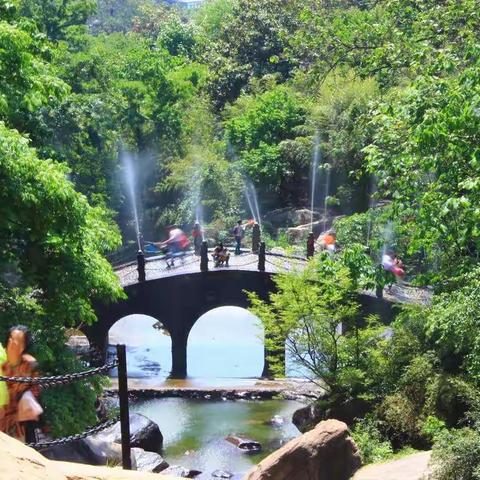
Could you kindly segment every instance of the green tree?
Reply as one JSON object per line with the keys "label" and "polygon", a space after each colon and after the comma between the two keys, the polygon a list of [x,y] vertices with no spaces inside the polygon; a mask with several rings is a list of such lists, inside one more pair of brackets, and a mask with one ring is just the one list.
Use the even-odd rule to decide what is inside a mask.
{"label": "green tree", "polygon": [[[362,329],[358,321],[359,308],[348,269],[339,262],[323,256],[311,261],[304,271],[275,277],[277,292],[270,295],[269,302],[261,301],[255,293],[247,292],[251,304],[250,311],[259,317],[264,327],[266,348],[271,352],[280,352],[285,348],[297,364],[308,371],[309,376],[324,383],[329,390],[333,398],[358,395],[368,390],[368,385],[366,372],[376,364],[373,354],[376,344],[381,341],[380,328],[373,319]],[[282,374],[278,357],[274,354],[271,359],[275,374]]]}
{"label": "green tree", "polygon": [[302,2],[285,0],[235,0],[231,5],[231,11],[223,18],[219,28],[207,30],[207,34],[212,32],[214,36],[213,41],[208,44],[205,59],[211,71],[208,88],[215,106],[220,109],[228,102],[234,101],[253,78],[260,78],[266,75],[276,74],[281,81],[288,78],[294,66],[292,62],[285,54],[288,36],[297,28],[297,16]]}
{"label": "green tree", "polygon": [[[99,207],[91,207],[84,196],[75,191],[72,183],[67,180],[68,168],[49,160],[40,160],[24,138],[0,122],[0,196],[1,203],[0,236],[2,240],[0,251],[0,271],[2,279],[0,290],[0,323],[3,334],[8,327],[21,321],[30,326],[37,336],[40,369],[46,374],[58,374],[85,368],[65,348],[65,328],[93,323],[96,319],[92,303],[99,300],[107,301],[122,298],[123,294],[117,278],[103,254],[119,246],[120,238],[106,211]],[[56,391],[48,395],[50,410],[48,414],[56,433],[73,433],[95,422],[94,403],[99,384],[97,380],[73,387],[77,397],[71,396],[72,402],[62,401],[62,392]]]}
{"label": "green tree", "polygon": [[66,39],[73,32],[77,33],[79,29],[85,31],[87,18],[96,10],[97,2],[94,0],[45,0],[41,2],[33,0],[19,0],[19,11],[21,16],[31,18],[36,24],[40,31],[46,34],[49,39],[54,41]]}
{"label": "green tree", "polygon": [[305,169],[305,164],[289,164],[288,160],[305,160],[304,156],[282,155],[289,146],[282,147],[282,142],[295,139],[296,135],[296,128],[302,125],[305,119],[306,109],[300,96],[296,95],[292,90],[284,86],[276,86],[258,95],[242,96],[226,113],[225,129],[227,142],[232,148],[234,156],[238,155],[245,172],[262,192],[262,198],[266,199],[267,194],[271,196],[271,201],[281,202],[281,188],[285,177],[289,177],[288,172]]}

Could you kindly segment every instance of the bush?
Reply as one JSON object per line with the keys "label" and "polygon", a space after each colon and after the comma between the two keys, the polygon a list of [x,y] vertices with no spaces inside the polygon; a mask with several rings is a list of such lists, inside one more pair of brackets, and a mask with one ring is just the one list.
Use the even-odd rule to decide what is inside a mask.
{"label": "bush", "polygon": [[480,480],[480,434],[476,429],[464,428],[462,429],[447,431],[440,435],[434,447],[432,456],[433,466],[433,480]]}
{"label": "bush", "polygon": [[393,451],[392,446],[389,441],[382,436],[376,422],[372,418],[368,417],[357,422],[352,432],[352,436],[358,448],[359,448],[363,464],[378,462],[388,459],[393,455]]}
{"label": "bush", "polygon": [[423,423],[421,431],[424,436],[433,442],[443,434],[446,430],[445,422],[441,420],[434,416],[428,416]]}

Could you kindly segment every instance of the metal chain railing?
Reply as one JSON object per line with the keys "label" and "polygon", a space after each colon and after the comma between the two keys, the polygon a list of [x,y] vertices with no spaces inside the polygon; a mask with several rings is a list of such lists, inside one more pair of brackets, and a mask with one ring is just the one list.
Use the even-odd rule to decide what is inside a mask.
{"label": "metal chain railing", "polygon": [[92,435],[96,434],[114,425],[118,422],[120,417],[118,415],[116,418],[110,419],[100,423],[93,427],[89,428],[82,433],[69,436],[58,439],[48,441],[44,441],[32,443],[28,443],[27,446],[37,449],[47,448],[52,446],[61,445],[80,440]]}
{"label": "metal chain railing", "polygon": [[86,371],[67,374],[63,375],[42,377],[18,377],[0,376],[0,381],[15,383],[26,383],[32,385],[40,385],[42,388],[68,384],[76,381],[83,380],[92,376],[99,375],[106,373],[118,366],[118,361],[115,361],[108,364],[95,368]]}

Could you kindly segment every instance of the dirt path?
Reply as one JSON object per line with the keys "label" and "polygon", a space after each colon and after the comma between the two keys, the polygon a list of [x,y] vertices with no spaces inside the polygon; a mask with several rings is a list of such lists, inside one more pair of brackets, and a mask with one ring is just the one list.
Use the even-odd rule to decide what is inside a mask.
{"label": "dirt path", "polygon": [[428,465],[431,456],[431,452],[422,452],[407,456],[401,459],[380,464],[370,465],[359,470],[352,480],[421,480],[426,479],[429,472]]}

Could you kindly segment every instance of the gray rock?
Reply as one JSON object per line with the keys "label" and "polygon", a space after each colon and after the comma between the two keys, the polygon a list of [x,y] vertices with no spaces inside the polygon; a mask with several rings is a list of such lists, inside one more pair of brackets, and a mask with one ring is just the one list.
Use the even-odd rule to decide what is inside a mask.
{"label": "gray rock", "polygon": [[212,477],[217,478],[219,478],[228,479],[233,477],[233,473],[229,472],[230,471],[218,470],[214,470],[216,471],[212,472]]}
{"label": "gray rock", "polygon": [[142,449],[138,448],[132,448],[132,456],[135,460],[136,470],[140,471],[158,473],[168,468],[169,464],[158,454],[153,452],[148,452]]}
{"label": "gray rock", "polygon": [[51,460],[71,462],[94,465],[103,465],[103,463],[99,463],[97,457],[83,440],[76,441],[61,445],[54,445],[40,450],[40,453],[47,458]]}
{"label": "gray rock", "polygon": [[[161,453],[163,445],[163,436],[157,424],[148,418],[140,414],[130,414],[130,436],[131,446],[141,448],[149,452]],[[115,425],[117,434],[114,442],[121,443],[120,421]]]}
{"label": "gray rock", "polygon": [[325,414],[324,409],[315,403],[301,408],[295,411],[292,417],[292,421],[295,426],[303,433],[307,432],[316,426],[319,422],[325,418]]}
{"label": "gray rock", "polygon": [[[141,414],[130,414],[130,437],[131,447],[138,447],[150,452],[160,453],[163,445],[163,437],[157,424]],[[121,444],[121,431],[120,422],[117,422],[115,425],[89,438],[107,443],[114,443]]]}
{"label": "gray rock", "polygon": [[85,445],[90,449],[95,460],[95,465],[105,465],[109,462],[121,463],[122,459],[122,454],[121,445],[118,444],[98,435],[88,437],[82,440]]}
{"label": "gray rock", "polygon": [[174,477],[185,478],[194,478],[202,473],[203,472],[201,472],[197,470],[189,469],[179,466],[175,465],[176,466],[171,466],[161,472],[160,471],[160,475],[169,475]]}
{"label": "gray rock", "polygon": [[284,425],[285,421],[286,420],[282,417],[278,415],[273,416],[268,423],[273,426],[276,427],[280,427]]}

